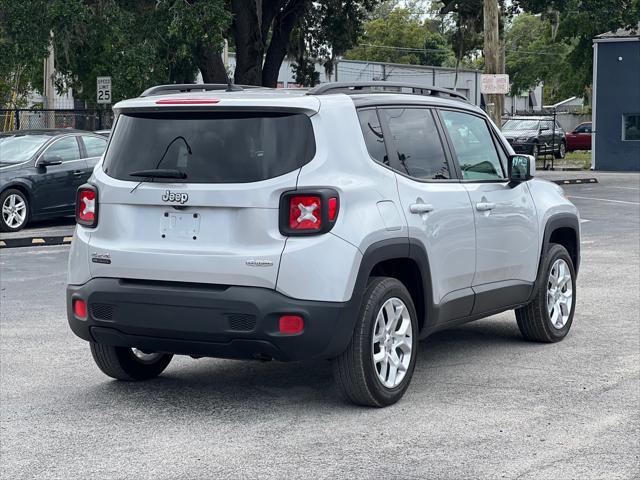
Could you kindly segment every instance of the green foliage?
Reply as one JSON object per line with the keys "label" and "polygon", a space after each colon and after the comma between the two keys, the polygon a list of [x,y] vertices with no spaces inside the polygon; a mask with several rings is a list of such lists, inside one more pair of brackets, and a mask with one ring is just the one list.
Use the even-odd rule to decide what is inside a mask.
{"label": "green foliage", "polygon": [[184,0],[32,0],[26,1],[0,0],[2,19],[0,26],[0,98],[5,102],[10,90],[22,95],[30,88],[41,89],[43,60],[47,54],[49,33],[53,31],[53,41],[56,54],[57,86],[60,90],[71,86],[74,90],[74,98],[95,102],[96,76],[112,75],[113,101],[135,96],[153,84],[194,81],[197,71],[196,55],[201,49],[220,52],[223,39],[232,19],[223,0],[200,0],[188,2]]}
{"label": "green foliage", "polygon": [[13,105],[13,93],[17,94],[17,100],[28,91],[31,85],[42,85],[43,60],[47,55],[50,33],[46,20],[47,0],[18,1],[14,0],[0,0],[0,107],[9,104]]}
{"label": "green foliage", "polygon": [[422,20],[413,16],[409,10],[401,8],[395,8],[384,18],[373,19],[365,23],[364,32],[358,45],[345,53],[345,58],[371,61],[439,66],[454,63],[454,55],[444,36],[438,32],[433,30],[431,22]]}
{"label": "green foliage", "polygon": [[563,83],[571,73],[567,63],[567,55],[570,48],[567,44],[553,41],[551,37],[552,29],[550,24],[537,16],[529,14],[521,14],[514,18],[513,23],[507,28],[505,36],[505,47],[506,73],[510,74],[511,88],[511,94],[515,95],[537,86],[540,82],[544,82],[545,98],[545,103],[554,103],[568,96]]}
{"label": "green foliage", "polygon": [[640,19],[640,0],[518,0],[517,4],[526,11],[542,14],[544,20],[548,22],[555,22],[559,19],[557,30],[556,40],[563,43],[568,49],[563,78],[559,80],[559,90],[566,96],[574,95],[583,96],[592,82],[593,56],[593,38],[597,35],[629,26],[635,27]]}

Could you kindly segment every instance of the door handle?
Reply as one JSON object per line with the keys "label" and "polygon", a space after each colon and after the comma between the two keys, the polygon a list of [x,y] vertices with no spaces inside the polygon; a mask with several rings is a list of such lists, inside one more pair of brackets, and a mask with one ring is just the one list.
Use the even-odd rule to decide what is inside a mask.
{"label": "door handle", "polygon": [[492,210],[496,207],[495,203],[487,202],[478,202],[476,205],[476,209],[483,212]]}
{"label": "door handle", "polygon": [[419,214],[428,213],[434,210],[434,209],[433,205],[429,204],[419,203],[414,203],[416,204],[411,204],[409,207],[410,212],[414,214]]}
{"label": "door handle", "polygon": [[75,170],[74,172],[73,170],[73,175],[76,176],[80,176],[84,175],[85,172],[82,170]]}

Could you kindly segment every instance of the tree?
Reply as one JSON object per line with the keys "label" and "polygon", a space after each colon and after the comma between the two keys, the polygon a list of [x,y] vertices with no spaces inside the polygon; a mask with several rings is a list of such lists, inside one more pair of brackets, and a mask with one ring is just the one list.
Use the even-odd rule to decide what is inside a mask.
{"label": "tree", "polygon": [[0,106],[10,105],[15,107],[13,93],[17,100],[27,92],[31,85],[42,85],[43,60],[47,55],[47,48],[49,44],[50,30],[45,19],[47,0],[34,0],[22,2],[17,2],[13,0],[0,0]]}
{"label": "tree", "polygon": [[569,67],[566,76],[560,81],[559,89],[567,95],[583,95],[592,82],[593,60],[592,40],[596,35],[621,28],[636,26],[640,15],[640,0],[518,0],[514,3],[524,10],[529,12],[542,14],[544,19],[554,23],[558,21],[556,39],[564,43],[569,50],[566,57],[566,62]]}
{"label": "tree", "polygon": [[364,26],[364,32],[359,45],[346,52],[344,58],[383,62],[440,66],[446,64],[452,64],[454,55],[444,36],[433,30],[430,20],[423,21],[413,16],[408,9],[398,8],[390,12],[386,18],[379,18],[368,21]]}
{"label": "tree", "polygon": [[552,40],[552,28],[550,24],[539,16],[524,13],[515,17],[505,34],[506,70],[511,82],[511,94],[514,95],[535,87],[540,83],[544,83],[545,102],[553,103],[569,96],[563,89],[563,81],[573,74],[567,63],[567,54],[570,49],[570,45]]}

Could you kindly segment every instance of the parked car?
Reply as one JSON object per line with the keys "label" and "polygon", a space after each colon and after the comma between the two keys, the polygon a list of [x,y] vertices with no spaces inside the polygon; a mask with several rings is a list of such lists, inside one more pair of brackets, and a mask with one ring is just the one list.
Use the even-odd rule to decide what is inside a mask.
{"label": "parked car", "polygon": [[0,217],[0,230],[5,232],[22,230],[29,221],[74,214],[75,202],[77,188],[88,180],[95,165],[106,147],[107,139],[89,132],[66,129],[45,129],[41,130],[22,130],[0,134],[0,205],[2,209]]}
{"label": "parked car", "polygon": [[586,150],[591,150],[592,146],[592,122],[584,122],[577,125],[572,132],[566,133],[567,151]]}
{"label": "parked car", "polygon": [[567,149],[567,145],[565,137],[565,133],[558,123],[554,121],[552,117],[542,116],[523,116],[521,117],[511,117],[502,125],[502,133],[510,144],[516,153],[530,154],[536,158],[540,155],[553,154],[555,158],[560,159],[565,157]]}
{"label": "parked car", "polygon": [[[524,339],[552,343],[564,339],[572,325],[580,254],[579,213],[557,184],[534,178],[535,164],[530,156],[516,154],[483,111],[453,91],[391,82],[327,83],[307,91],[246,90],[212,91],[228,85],[193,85],[199,92],[175,93],[176,85],[154,87],[138,98],[115,104],[117,119],[107,151],[88,182],[78,190],[77,227],[71,247],[67,293],[67,315],[72,332],[88,342],[96,365],[108,376],[128,381],[155,378],[170,364],[173,354],[267,360],[332,359],[337,386],[346,398],[357,404],[381,407],[399,401],[409,385],[418,355],[418,340],[443,329],[512,309]],[[383,92],[385,87],[407,89],[415,94]]]}

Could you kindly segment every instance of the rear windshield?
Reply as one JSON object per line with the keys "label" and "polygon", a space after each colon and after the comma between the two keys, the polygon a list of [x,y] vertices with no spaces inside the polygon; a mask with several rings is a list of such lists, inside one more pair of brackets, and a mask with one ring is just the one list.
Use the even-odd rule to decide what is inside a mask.
{"label": "rear windshield", "polygon": [[282,175],[299,168],[309,162],[315,154],[315,142],[310,118],[303,114],[251,113],[190,113],[150,114],[152,113],[121,114],[118,120],[105,156],[103,170],[111,177],[122,180],[141,181],[140,176],[131,176],[130,173],[144,170],[165,169],[178,170],[186,175],[185,179],[155,180],[162,181],[192,183],[241,183],[261,181]]}

